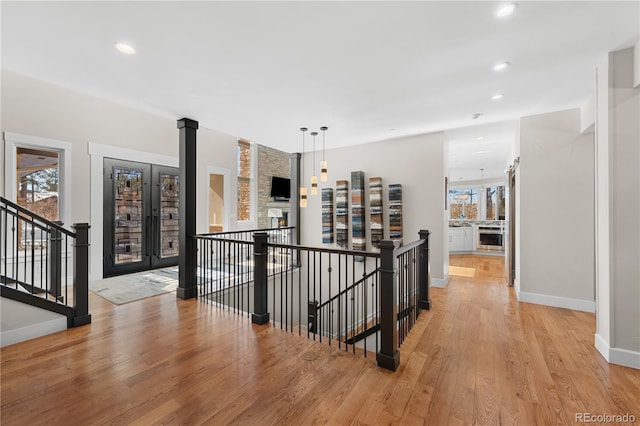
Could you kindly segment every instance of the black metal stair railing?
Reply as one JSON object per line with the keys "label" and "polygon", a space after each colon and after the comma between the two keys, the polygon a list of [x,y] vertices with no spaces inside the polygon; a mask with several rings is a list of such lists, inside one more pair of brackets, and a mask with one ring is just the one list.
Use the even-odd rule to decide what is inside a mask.
{"label": "black metal stair railing", "polygon": [[[267,234],[270,241],[287,244],[292,241],[294,226],[277,228],[242,230],[214,233],[196,235],[198,253],[197,262],[198,297],[216,304],[225,309],[250,315],[253,298],[250,288],[253,282],[254,266],[254,233],[263,232]],[[270,265],[269,271],[273,271],[281,265]]]}
{"label": "black metal stair railing", "polygon": [[[379,253],[275,244],[268,243],[266,249],[266,258],[269,265],[283,265],[267,280],[269,313],[273,324],[294,333],[305,334],[308,338],[321,341],[347,351],[367,353],[377,349],[376,345],[366,341],[359,346],[354,338],[363,330],[367,329],[376,316],[377,308]],[[286,265],[297,265],[287,269]]]}
{"label": "black metal stair railing", "polygon": [[0,196],[0,288],[2,296],[58,313],[66,315],[68,327],[73,327],[91,323],[91,318],[88,308],[88,233],[89,225],[84,223],[73,224],[74,233]]}
{"label": "black metal stair railing", "polygon": [[244,313],[259,325],[270,322],[276,327],[336,346],[343,350],[362,353],[365,357],[373,351],[380,366],[393,370],[399,366],[399,348],[418,318],[422,310],[430,308],[429,289],[429,231],[421,231],[419,240],[401,247],[388,240],[381,242],[380,253],[308,247],[279,242],[284,239],[275,230],[255,231],[250,242],[247,234],[230,233],[201,235],[197,236],[199,257],[198,266],[198,297],[223,308]]}

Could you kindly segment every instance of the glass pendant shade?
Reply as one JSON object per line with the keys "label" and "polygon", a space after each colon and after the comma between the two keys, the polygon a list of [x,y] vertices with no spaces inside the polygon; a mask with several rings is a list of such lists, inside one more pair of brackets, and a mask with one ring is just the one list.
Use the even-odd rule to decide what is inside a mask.
{"label": "glass pendant shade", "polygon": [[326,182],[328,177],[327,170],[327,162],[323,160],[322,162],[321,160],[321,172],[320,179],[322,182]]}
{"label": "glass pendant shade", "polygon": [[317,176],[313,175],[312,177],[311,175],[311,195],[317,195],[317,189],[318,185]]}
{"label": "glass pendant shade", "polygon": [[328,129],[328,127],[326,126],[322,126],[321,128],[323,140],[322,151],[321,172],[320,178],[322,182],[326,182],[328,178],[328,168],[327,163],[325,159],[325,133]]}
{"label": "glass pendant shade", "polygon": [[304,185],[303,187],[300,187],[300,207],[302,208],[306,208],[307,206],[307,189]]}

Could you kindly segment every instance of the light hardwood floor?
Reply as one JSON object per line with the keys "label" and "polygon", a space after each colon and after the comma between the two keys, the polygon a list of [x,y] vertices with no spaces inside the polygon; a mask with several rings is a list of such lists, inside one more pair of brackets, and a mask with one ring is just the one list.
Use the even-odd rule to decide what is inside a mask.
{"label": "light hardwood floor", "polygon": [[174,424],[424,424],[515,424],[530,425],[573,424],[576,413],[609,414],[632,414],[640,422],[640,370],[607,364],[593,346],[595,323],[594,314],[520,303],[502,277],[502,257],[460,255],[451,257],[451,265],[460,268],[445,289],[432,289],[433,309],[423,314],[401,349],[401,367],[394,373],[376,367],[374,361],[322,345],[269,326],[254,326],[244,317],[218,310],[197,300],[181,301],[171,293],[117,307],[91,294],[92,324],[1,349],[1,425]]}

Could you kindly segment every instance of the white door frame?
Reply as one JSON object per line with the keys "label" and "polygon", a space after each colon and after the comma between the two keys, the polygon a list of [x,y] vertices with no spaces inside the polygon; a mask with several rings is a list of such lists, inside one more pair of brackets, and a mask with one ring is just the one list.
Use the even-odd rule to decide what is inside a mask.
{"label": "white door frame", "polygon": [[[231,204],[230,193],[231,195],[231,172],[229,169],[208,165],[207,168],[207,182],[209,182],[210,176],[211,174],[222,175],[224,180],[223,187],[224,194],[223,195],[224,210],[223,217],[223,231],[229,231],[229,215]],[[210,192],[207,190],[207,210],[206,214],[207,222],[208,223],[210,215]]]}

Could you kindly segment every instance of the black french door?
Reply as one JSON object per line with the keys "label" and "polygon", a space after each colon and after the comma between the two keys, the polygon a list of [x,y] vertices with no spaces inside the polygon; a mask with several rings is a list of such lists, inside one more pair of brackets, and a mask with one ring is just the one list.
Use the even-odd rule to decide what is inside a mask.
{"label": "black french door", "polygon": [[104,159],[104,188],[103,193],[104,221],[104,241],[103,276],[106,277],[170,266],[177,265],[179,252],[178,239],[179,224],[178,217],[179,179],[177,168],[113,159]]}

